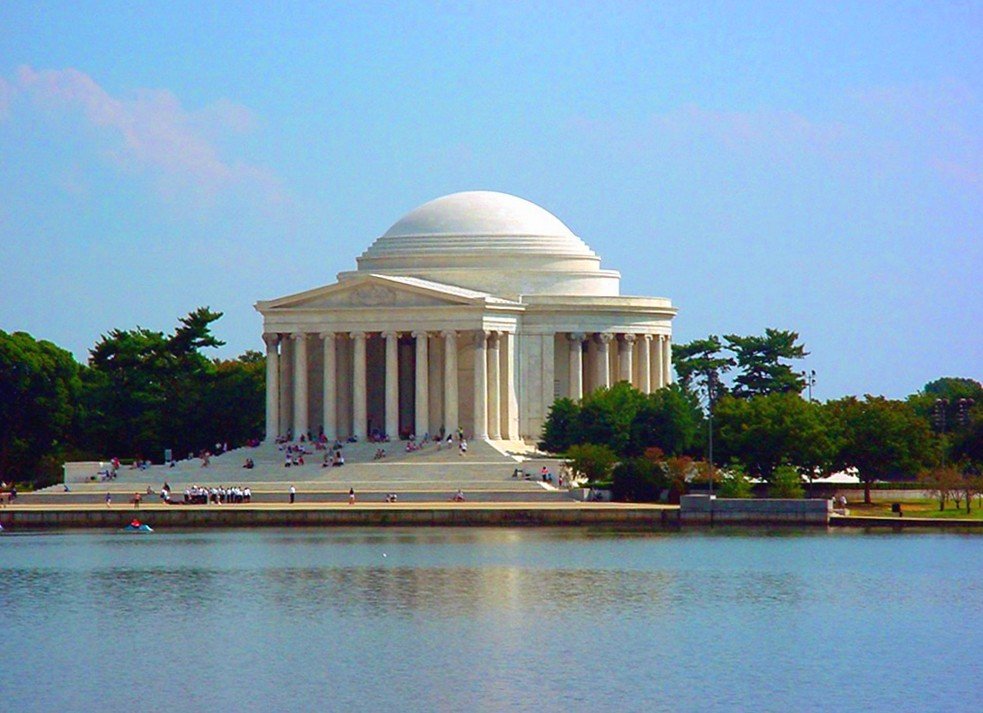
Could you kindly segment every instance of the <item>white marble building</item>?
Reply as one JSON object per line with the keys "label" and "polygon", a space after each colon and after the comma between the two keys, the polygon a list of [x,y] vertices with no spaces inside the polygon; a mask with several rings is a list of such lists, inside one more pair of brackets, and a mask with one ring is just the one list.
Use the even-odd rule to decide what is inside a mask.
{"label": "white marble building", "polygon": [[263,317],[267,359],[266,437],[322,431],[330,438],[385,433],[392,437],[463,430],[468,437],[508,441],[537,440],[551,404],[561,395],[579,399],[585,392],[625,379],[647,393],[671,382],[671,322],[677,310],[667,298],[620,296],[620,273],[600,267],[600,258],[555,216],[531,202],[503,193],[478,191],[452,194],[424,204],[401,218],[357,259],[358,270],[339,274],[337,283],[255,304]]}

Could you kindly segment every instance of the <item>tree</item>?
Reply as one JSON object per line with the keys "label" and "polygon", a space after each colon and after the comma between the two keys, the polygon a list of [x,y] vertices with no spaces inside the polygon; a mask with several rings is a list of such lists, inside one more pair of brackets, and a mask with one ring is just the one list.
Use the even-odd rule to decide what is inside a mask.
{"label": "tree", "polygon": [[725,387],[720,383],[719,376],[730,370],[736,364],[733,358],[722,355],[723,346],[716,334],[709,337],[674,346],[672,354],[673,364],[680,384],[684,390],[694,393],[712,387],[715,392],[711,397],[715,400],[726,392]]}
{"label": "tree", "polygon": [[563,453],[572,445],[578,442],[579,434],[579,426],[578,419],[580,411],[579,405],[569,398],[559,398],[552,406],[543,428],[543,438],[538,444],[539,449],[555,453]]}
{"label": "tree", "polygon": [[214,418],[218,405],[210,401],[210,390],[218,367],[198,350],[222,345],[211,333],[211,324],[222,315],[201,306],[181,319],[173,334],[168,335],[138,327],[133,330],[113,330],[102,338],[90,352],[89,366],[84,375],[86,416],[84,426],[84,438],[93,449],[108,455],[146,456],[161,454],[165,448],[196,450],[226,438]]}
{"label": "tree", "polygon": [[656,502],[660,500],[662,492],[669,489],[669,480],[662,464],[644,457],[639,457],[623,461],[614,467],[612,474],[612,498],[617,501],[630,502]]}
{"label": "tree", "polygon": [[25,332],[6,333],[0,329],[0,480],[36,479],[38,466],[43,457],[65,445],[76,415],[76,403],[80,387],[79,366],[71,354],[48,341],[38,341]]}
{"label": "tree", "polygon": [[691,452],[698,441],[702,417],[698,400],[694,394],[685,390],[676,383],[647,395],[640,405],[631,423],[629,440],[626,450],[629,455],[637,455],[643,453],[647,448],[656,447],[671,455],[681,455]]}
{"label": "tree", "polygon": [[572,445],[567,452],[567,462],[573,472],[578,475],[585,477],[591,482],[597,482],[606,479],[617,460],[617,456],[608,446],[591,444]]}
{"label": "tree", "polygon": [[[958,470],[952,467],[936,467],[922,473],[921,478],[928,492],[939,501],[939,510],[944,511],[947,500],[961,498],[960,490],[965,483]],[[971,499],[967,492],[967,500]]]}
{"label": "tree", "polygon": [[932,437],[927,422],[918,416],[908,403],[868,395],[862,400],[852,397],[829,402],[825,406],[835,444],[834,468],[838,470],[856,468],[859,476],[865,485],[865,503],[870,503],[870,485],[874,480],[897,479],[917,473],[933,460]]}
{"label": "tree", "polygon": [[821,405],[803,400],[797,393],[773,393],[745,399],[726,396],[714,407],[718,448],[722,458],[734,460],[742,464],[751,475],[770,481],[776,468],[782,465],[793,465],[801,474],[810,477],[828,470],[834,453],[834,448]]}
{"label": "tree", "polygon": [[804,490],[800,473],[794,467],[787,465],[782,465],[775,469],[769,490],[769,496],[776,498],[800,498],[804,497]]}
{"label": "tree", "polygon": [[725,335],[728,349],[734,353],[738,371],[733,392],[735,396],[745,398],[776,393],[801,393],[805,386],[804,379],[782,360],[801,359],[807,356],[804,346],[797,343],[799,336],[796,332],[766,328],[764,336],[751,336]]}
{"label": "tree", "polygon": [[744,468],[740,463],[734,462],[723,471],[718,493],[721,498],[735,498],[744,499],[751,498],[753,493],[751,481],[748,477]]}

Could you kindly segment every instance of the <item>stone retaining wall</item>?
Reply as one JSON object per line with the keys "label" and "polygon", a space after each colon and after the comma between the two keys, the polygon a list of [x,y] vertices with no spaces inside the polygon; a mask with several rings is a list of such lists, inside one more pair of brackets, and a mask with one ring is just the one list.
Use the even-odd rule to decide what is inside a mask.
{"label": "stone retaining wall", "polygon": [[680,499],[680,520],[683,525],[744,524],[780,524],[827,525],[831,514],[831,504],[829,500],[821,499],[725,499],[702,495],[685,495]]}
{"label": "stone retaining wall", "polygon": [[634,527],[674,527],[678,525],[678,511],[671,509],[635,508],[397,508],[289,508],[269,509],[233,507],[217,508],[176,507],[172,509],[139,510],[130,508],[79,510],[7,510],[0,512],[0,522],[7,529],[73,528],[122,528],[135,517],[155,528],[289,526],[555,526],[610,525]]}

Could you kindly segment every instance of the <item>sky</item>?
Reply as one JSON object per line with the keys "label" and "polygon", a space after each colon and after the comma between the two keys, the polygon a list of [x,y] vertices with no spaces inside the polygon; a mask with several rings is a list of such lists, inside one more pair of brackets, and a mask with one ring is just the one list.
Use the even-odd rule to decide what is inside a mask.
{"label": "sky", "polygon": [[816,370],[816,398],[869,393],[901,398],[940,376],[983,377],[983,2],[499,2],[415,3],[49,2],[0,2],[0,330],[28,332],[72,351],[81,362],[101,336],[114,328],[171,331],[182,316],[204,304],[224,313],[214,332],[228,344],[212,355],[230,358],[263,345],[255,302],[329,284],[377,237],[413,207],[450,192],[483,189],[517,194],[553,212],[602,257],[603,267],[621,270],[623,294],[668,296],[678,308],[672,335],[676,344],[713,334],[762,334],[767,327],[797,331],[810,354],[796,368]]}

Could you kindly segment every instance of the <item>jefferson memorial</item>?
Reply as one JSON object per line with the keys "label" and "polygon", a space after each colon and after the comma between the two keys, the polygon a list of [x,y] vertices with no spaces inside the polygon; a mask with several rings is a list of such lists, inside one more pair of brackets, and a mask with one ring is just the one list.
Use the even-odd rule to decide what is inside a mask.
{"label": "jefferson memorial", "polygon": [[463,431],[466,437],[496,441],[536,441],[556,397],[581,398],[585,392],[623,380],[648,393],[671,382],[671,322],[677,311],[668,298],[621,296],[619,271],[602,269],[600,257],[554,215],[529,201],[503,193],[476,191],[457,193],[432,200],[406,214],[357,257],[357,270],[339,273],[337,283],[255,304],[263,317],[266,352],[266,438],[322,432],[329,439],[386,435],[392,439]]}

